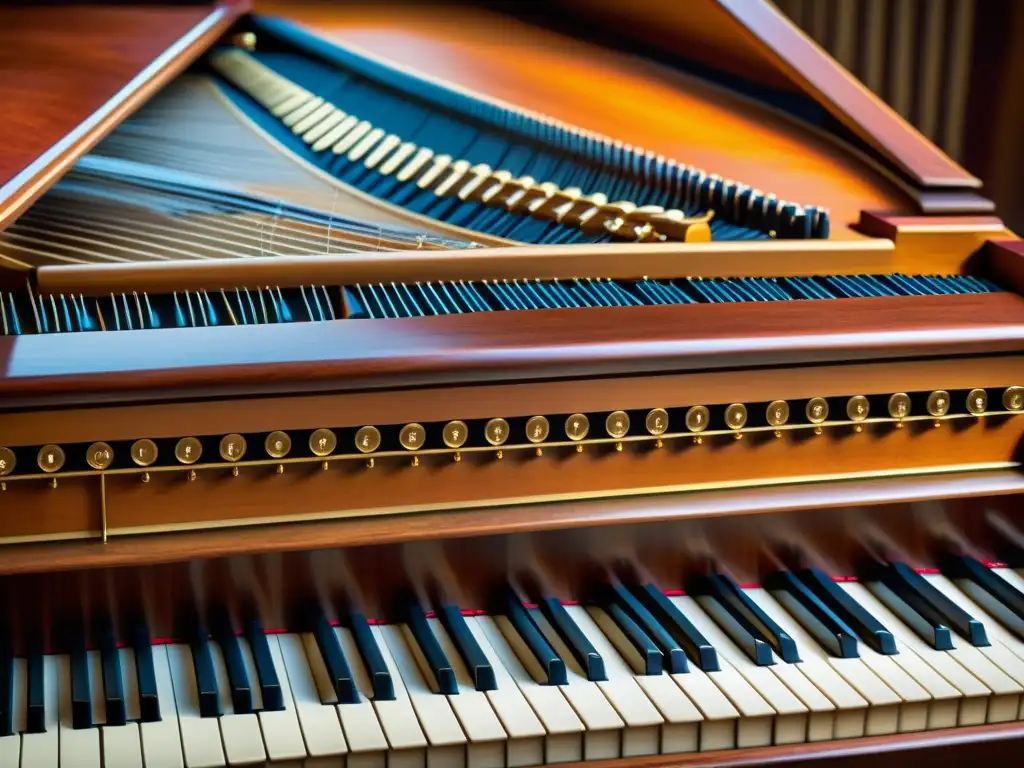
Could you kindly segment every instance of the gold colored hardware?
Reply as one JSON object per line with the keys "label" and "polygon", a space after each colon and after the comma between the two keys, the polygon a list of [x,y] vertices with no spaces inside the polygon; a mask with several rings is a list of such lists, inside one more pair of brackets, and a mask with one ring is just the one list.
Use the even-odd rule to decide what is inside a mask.
{"label": "gold colored hardware", "polygon": [[37,460],[38,465],[43,472],[50,473],[57,472],[63,467],[66,458],[63,450],[57,445],[50,444],[42,447],[38,453]]}
{"label": "gold colored hardware", "polygon": [[616,442],[615,446],[615,450],[618,452],[622,452],[623,448],[623,443],[621,442]]}
{"label": "gold colored hardware", "polygon": [[151,478],[149,473],[148,471],[143,473],[141,480],[144,483],[149,483]]}
{"label": "gold colored hardware", "polygon": [[462,461],[461,452],[457,451],[456,451],[453,457],[453,459],[455,463],[459,463]]}
{"label": "gold colored hardware", "polygon": [[356,448],[362,453],[371,453],[377,450],[381,443],[381,436],[379,430],[373,426],[363,426],[356,432],[355,439]]}
{"label": "gold colored hardware", "polygon": [[[829,410],[829,406],[827,400],[821,397],[815,397],[809,400],[805,408],[805,413],[808,420],[813,424],[819,424],[823,422],[828,418]],[[821,434],[820,430],[816,430],[816,434]]]}
{"label": "gold colored hardware", "polygon": [[[245,440],[241,435],[233,433],[225,436],[220,440],[219,451],[220,455],[223,460],[229,462],[236,462],[242,459],[247,449],[247,444]],[[236,477],[238,473],[234,473]]]}
{"label": "gold colored hardware", "polygon": [[870,408],[868,399],[862,395],[857,395],[849,399],[846,409],[848,418],[852,421],[857,422],[861,422],[868,418]]}
{"label": "gold colored hardware", "polygon": [[189,482],[193,482],[195,481],[197,476],[195,470],[193,469],[194,470],[190,470],[187,477],[188,477]]}
{"label": "gold colored hardware", "polygon": [[284,465],[279,463],[276,467],[276,474],[283,474],[284,472]]}
{"label": "gold colored hardware", "polygon": [[[669,417],[667,411],[661,408],[655,408],[648,412],[645,418],[645,426],[649,434],[653,436],[661,436],[667,431],[669,424]],[[659,439],[657,447],[661,447]]]}
{"label": "gold colored hardware", "polygon": [[445,425],[442,432],[442,438],[444,443],[448,448],[457,449],[462,447],[466,442],[468,438],[468,426],[463,422],[458,420],[454,420]]}
{"label": "gold colored hardware", "polygon": [[725,415],[725,420],[729,429],[736,430],[740,430],[746,424],[748,415],[745,405],[738,403],[733,403],[726,408]]}
{"label": "gold colored hardware", "polygon": [[7,490],[7,486],[6,482],[0,482],[0,492],[5,491]]}
{"label": "gold colored hardware", "polygon": [[903,419],[910,415],[911,411],[911,398],[905,393],[895,393],[890,398],[888,402],[888,410],[890,417],[900,420],[896,427],[903,428]]}
{"label": "gold colored hardware", "polygon": [[693,438],[693,443],[697,445],[702,445],[703,441],[702,437],[698,435]]}
{"label": "gold colored hardware", "polygon": [[176,445],[174,451],[176,459],[181,463],[187,465],[193,464],[199,460],[202,454],[202,444],[196,437],[186,437],[179,440]]}
{"label": "gold colored hardware", "polygon": [[710,412],[708,408],[702,405],[698,405],[690,408],[687,412],[685,418],[685,423],[690,432],[698,433],[704,431],[708,426],[710,419]]}
{"label": "gold colored hardware", "polygon": [[1006,389],[1002,396],[1002,402],[1005,409],[1009,411],[1019,411],[1024,409],[1024,387],[1018,386],[1011,386]]}
{"label": "gold colored hardware", "polygon": [[270,457],[279,459],[287,456],[291,449],[292,445],[291,439],[289,435],[282,431],[274,431],[269,434],[265,441],[265,448],[266,452]]}
{"label": "gold colored hardware", "polygon": [[234,466],[233,468],[232,466],[232,476],[234,477],[238,477],[240,473],[238,466]]}
{"label": "gold colored hardware", "polygon": [[[546,417],[537,415],[529,418],[526,424],[526,436],[529,442],[534,443],[540,443],[547,439],[550,430],[550,426]],[[538,455],[542,455],[538,450]]]}
{"label": "gold colored hardware", "polygon": [[575,447],[576,452],[579,453],[583,453],[584,449],[582,444],[577,444]]}
{"label": "gold colored hardware", "polygon": [[[573,441],[579,441],[584,439],[587,435],[589,431],[589,420],[587,416],[580,413],[576,413],[567,418],[565,424],[565,431],[568,438]],[[582,452],[582,446],[577,446],[577,451]]]}
{"label": "gold colored hardware", "polygon": [[310,435],[309,442],[309,449],[315,456],[322,457],[330,455],[336,449],[337,443],[337,438],[334,432],[328,429],[321,428],[316,430]]}
{"label": "gold colored hardware", "polygon": [[662,439],[658,438],[655,442],[655,447],[659,449],[663,447],[663,443]]}
{"label": "gold colored hardware", "polygon": [[[950,405],[950,396],[948,392],[943,390],[932,391],[927,400],[926,405],[929,415],[936,417],[940,417],[944,416],[948,413]],[[938,426],[938,421],[935,425]]]}
{"label": "gold colored hardware", "polygon": [[606,431],[610,437],[620,439],[624,437],[628,434],[630,426],[630,420],[628,414],[623,411],[615,411],[608,415],[605,424]]}
{"label": "gold colored hardware", "polygon": [[132,444],[131,451],[131,458],[136,465],[143,467],[147,467],[155,463],[158,457],[158,449],[155,443],[149,439],[141,439]]}
{"label": "gold colored hardware", "polygon": [[243,32],[237,34],[232,37],[232,43],[237,47],[249,52],[256,50],[257,38],[253,32]]}
{"label": "gold colored hardware", "polygon": [[55,477],[51,479],[49,484],[52,489],[57,489],[58,485],[58,481],[56,477]]}
{"label": "gold colored hardware", "polygon": [[88,464],[93,468],[99,470],[104,470],[110,467],[113,461],[114,454],[112,448],[106,442],[96,442],[91,445],[88,450],[86,456]]}
{"label": "gold colored hardware", "polygon": [[0,477],[8,475],[12,473],[16,465],[16,457],[13,451],[5,447],[0,447]]}
{"label": "gold colored hardware", "polygon": [[419,457],[414,455],[411,461],[411,466],[413,467],[417,467],[421,464],[420,463]]}
{"label": "gold colored hardware", "polygon": [[101,511],[101,527],[102,541],[106,543],[108,536],[108,524],[105,481],[105,475],[100,474],[100,489]]}
{"label": "gold colored hardware", "polygon": [[[416,451],[423,447],[426,437],[424,427],[417,423],[411,423],[404,426],[399,433],[399,441],[403,448],[410,451]],[[418,461],[414,461],[414,466],[418,466]]]}
{"label": "gold colored hardware", "polygon": [[501,459],[503,459],[503,451],[499,449],[496,453],[496,458],[500,460]]}
{"label": "gold colored hardware", "polygon": [[783,400],[777,400],[770,403],[767,408],[766,415],[767,422],[771,426],[779,427],[785,425],[789,419],[790,411],[788,403]]}
{"label": "gold colored hardware", "polygon": [[543,456],[543,450],[540,446],[535,449],[535,454],[538,458]]}
{"label": "gold colored hardware", "polygon": [[[510,431],[509,426],[506,420],[502,418],[493,418],[486,423],[485,430],[485,437],[488,443],[493,446],[498,446],[502,445],[507,441]],[[501,458],[501,451],[497,457]]]}
{"label": "gold colored hardware", "polygon": [[976,415],[982,414],[987,410],[988,400],[988,396],[986,390],[978,388],[971,390],[967,397],[967,410]]}
{"label": "gold colored hardware", "polygon": [[371,469],[375,467],[375,462],[374,458],[370,457],[366,462],[366,467]]}
{"label": "gold colored hardware", "polygon": [[329,468],[329,463],[328,461],[324,461],[321,463],[321,467],[322,471],[327,471]]}

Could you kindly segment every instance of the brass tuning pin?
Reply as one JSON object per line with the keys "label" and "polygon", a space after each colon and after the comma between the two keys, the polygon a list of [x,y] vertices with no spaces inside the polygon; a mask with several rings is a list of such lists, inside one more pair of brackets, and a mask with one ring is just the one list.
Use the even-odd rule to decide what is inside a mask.
{"label": "brass tuning pin", "polygon": [[783,400],[777,400],[770,403],[766,412],[766,417],[767,421],[770,426],[776,427],[774,434],[775,438],[781,438],[783,434],[780,428],[787,423],[790,415],[790,409],[788,403]]}
{"label": "brass tuning pin", "polygon": [[703,441],[700,433],[706,430],[710,420],[710,411],[706,406],[698,405],[690,408],[687,412],[685,418],[686,425],[690,432],[694,433],[693,442],[699,445]]}
{"label": "brass tuning pin", "polygon": [[988,405],[988,396],[986,390],[979,388],[971,390],[967,397],[967,407],[968,411],[976,416],[981,416],[987,411]]}
{"label": "brass tuning pin", "polygon": [[[355,439],[355,445],[358,451],[365,454],[375,452],[380,445],[381,441],[381,436],[379,430],[373,426],[363,426],[356,432]],[[374,457],[369,457],[366,462],[367,468],[373,468],[375,464]]]}
{"label": "brass tuning pin", "polygon": [[498,448],[495,455],[497,459],[503,459],[503,452],[500,447],[507,441],[509,434],[509,426],[506,420],[502,418],[493,418],[486,423],[484,431],[486,440],[489,444]]}
{"label": "brass tuning pin", "polygon": [[748,413],[745,405],[738,403],[733,403],[726,408],[725,414],[725,418],[728,428],[734,431],[736,440],[740,440],[743,436],[742,429],[747,422]]}
{"label": "brass tuning pin", "polygon": [[645,418],[645,426],[649,434],[656,437],[655,445],[656,449],[664,446],[661,437],[668,429],[669,423],[669,417],[667,411],[661,408],[655,408],[648,412]]}
{"label": "brass tuning pin", "polygon": [[904,419],[910,415],[911,411],[911,398],[905,393],[895,393],[890,398],[888,404],[888,410],[890,417],[897,420],[897,428],[902,429],[904,426]]}
{"label": "brass tuning pin", "polygon": [[[529,418],[526,424],[526,437],[530,443],[538,444],[546,440],[550,432],[550,425],[546,417],[537,415]],[[543,449],[538,445],[535,451],[537,457],[543,456]]]}
{"label": "brass tuning pin", "polygon": [[809,422],[815,425],[814,432],[817,435],[821,435],[823,430],[820,425],[827,420],[829,412],[829,406],[827,400],[821,397],[814,397],[809,400],[805,409],[805,414]]}
{"label": "brass tuning pin", "polygon": [[[228,434],[220,441],[219,450],[221,458],[226,462],[235,463],[242,459],[247,449],[247,444],[245,438],[238,434]],[[232,477],[239,477],[239,467],[235,464],[232,468]]]}
{"label": "brass tuning pin", "polygon": [[610,437],[616,439],[615,450],[621,452],[623,449],[622,439],[628,434],[630,427],[630,420],[628,414],[623,411],[615,411],[608,415],[605,424],[606,431]]}
{"label": "brass tuning pin", "polygon": [[863,426],[858,422],[862,422],[868,418],[870,405],[868,399],[862,395],[858,395],[850,398],[846,409],[848,418],[855,423],[854,431],[858,433],[863,432]]}
{"label": "brass tuning pin", "polygon": [[[417,451],[424,445],[426,436],[424,427],[417,423],[411,423],[404,426],[399,433],[399,441],[403,448],[409,451]],[[418,467],[420,463],[418,456],[414,455],[411,462],[412,467]]]}
{"label": "brass tuning pin", "polygon": [[461,462],[461,453],[458,449],[466,444],[468,437],[468,426],[463,422],[458,420],[454,420],[445,425],[442,431],[442,439],[447,448],[456,449],[453,458],[455,463]]}
{"label": "brass tuning pin", "polygon": [[590,425],[588,417],[585,414],[578,413],[570,415],[566,420],[565,425],[565,432],[570,441],[577,443],[576,450],[579,454],[583,452],[583,445],[579,442],[585,439],[589,432]]}
{"label": "brass tuning pin", "polygon": [[16,457],[14,453],[11,449],[4,447],[0,447],[0,477],[8,475],[12,473],[16,464]]}
{"label": "brass tuning pin", "polygon": [[950,403],[950,396],[948,392],[943,390],[939,390],[931,392],[926,403],[926,408],[929,414],[935,419],[933,424],[935,428],[941,427],[941,418],[948,414]]}
{"label": "brass tuning pin", "polygon": [[1004,392],[1002,396],[1003,407],[1008,411],[1016,412],[1024,409],[1024,387],[1018,386],[1010,386]]}

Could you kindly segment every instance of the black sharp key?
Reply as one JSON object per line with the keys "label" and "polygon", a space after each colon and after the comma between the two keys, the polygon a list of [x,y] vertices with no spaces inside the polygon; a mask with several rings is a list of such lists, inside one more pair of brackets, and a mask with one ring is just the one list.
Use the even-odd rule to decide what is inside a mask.
{"label": "black sharp key", "polygon": [[767,641],[751,631],[749,623],[734,614],[717,598],[709,594],[701,592],[694,593],[700,596],[695,598],[701,607],[715,623],[729,635],[739,649],[744,653],[758,666],[772,666],[775,662],[771,646]]}
{"label": "black sharp key", "polygon": [[439,612],[439,617],[446,628],[463,661],[473,677],[476,690],[481,691],[497,690],[497,684],[493,668],[471,632],[460,610],[457,606],[448,605],[441,608]]}
{"label": "black sharp key", "polygon": [[833,656],[841,658],[859,658],[858,640],[852,630],[817,596],[791,572],[784,571],[775,574],[767,579],[765,585],[772,593],[776,600]]}
{"label": "black sharp key", "polygon": [[638,623],[627,614],[618,603],[609,603],[604,609],[608,616],[616,625],[640,656],[642,660],[643,671],[637,670],[638,674],[649,675],[660,675],[664,670],[664,655],[654,642]]}
{"label": "black sharp key", "polygon": [[323,658],[340,704],[359,703],[360,697],[351,670],[345,658],[344,653],[336,634],[324,615],[320,614],[315,621],[313,633]]}
{"label": "black sharp key", "polygon": [[507,618],[537,660],[547,677],[547,683],[551,685],[568,685],[567,673],[564,662],[554,651],[531,617],[519,598],[512,589],[507,591],[505,603],[505,609]]}
{"label": "black sharp key", "polygon": [[860,640],[877,652],[886,655],[899,654],[893,635],[874,617],[835,583],[825,572],[818,569],[807,569],[796,573],[797,577],[814,593],[846,624],[854,630]]}
{"label": "black sharp key", "polygon": [[27,661],[28,672],[27,681],[27,720],[26,729],[28,733],[45,733],[45,703],[44,666],[42,653],[35,652],[29,654]]}
{"label": "black sharp key", "polygon": [[584,670],[589,681],[603,681],[607,680],[603,659],[576,624],[558,598],[543,598],[539,604],[542,611]]}
{"label": "black sharp key", "polygon": [[983,609],[989,613],[1008,629],[1020,637],[1024,637],[1024,594],[979,561],[969,556],[957,556],[946,558],[942,564],[942,571],[950,578],[956,581],[957,585]]}
{"label": "black sharp key", "polygon": [[12,653],[0,645],[0,737],[14,735],[14,658]]}
{"label": "black sharp key", "polygon": [[739,585],[727,574],[715,574],[703,580],[714,597],[748,630],[770,645],[785,663],[799,663],[800,659],[795,641],[749,597]]}
{"label": "black sharp key", "polygon": [[140,714],[142,722],[157,722],[162,720],[161,715],[152,649],[148,630],[141,626],[135,633],[133,647],[134,646],[140,705]]}
{"label": "black sharp key", "polygon": [[216,639],[221,650],[231,691],[232,706],[235,714],[252,714],[254,710],[252,683],[248,678],[247,672],[239,639],[229,628],[217,634]]}
{"label": "black sharp key", "polygon": [[609,585],[604,598],[607,606],[616,605],[628,616],[637,623],[656,645],[663,655],[663,664],[667,666],[669,672],[675,674],[688,672],[688,667],[686,653],[680,645],[645,606],[622,584]]}
{"label": "black sharp key", "polygon": [[661,624],[684,649],[690,659],[702,670],[706,672],[717,671],[721,669],[716,651],[710,643],[656,585],[647,584],[633,588],[633,592],[651,612]]}
{"label": "black sharp key", "polygon": [[263,709],[267,711],[282,711],[285,707],[280,682],[273,661],[266,635],[260,622],[252,621],[246,625],[246,635],[251,649],[260,687]]}
{"label": "black sharp key", "polygon": [[210,639],[205,630],[199,630],[191,644],[201,717],[219,717],[223,715],[210,646]]}
{"label": "black sharp key", "polygon": [[950,650],[954,648],[952,631],[944,625],[934,623],[920,614],[887,585],[881,581],[876,581],[865,584],[875,596],[882,602],[905,624],[936,650]]}
{"label": "black sharp key", "polygon": [[443,651],[437,641],[427,621],[426,615],[420,606],[413,604],[407,610],[407,624],[423,655],[429,669],[436,683],[439,693],[447,695],[457,695],[458,689],[455,674]]}
{"label": "black sharp key", "polygon": [[119,653],[112,633],[105,633],[101,643],[101,658],[105,699],[106,725],[116,726],[125,725],[127,721],[127,711]]}
{"label": "black sharp key", "polygon": [[374,695],[374,699],[378,701],[386,701],[395,700],[394,684],[377,642],[363,613],[355,612],[349,615],[349,624],[352,634],[367,670],[371,678]]}
{"label": "black sharp key", "polygon": [[70,654],[72,717],[72,724],[74,729],[87,729],[93,727],[93,714],[91,698],[90,673],[87,655],[84,643],[80,643]]}
{"label": "black sharp key", "polygon": [[879,577],[881,581],[916,612],[935,627],[950,627],[974,645],[979,647],[990,646],[984,626],[981,622],[973,618],[906,564],[897,562],[876,570],[873,575]]}

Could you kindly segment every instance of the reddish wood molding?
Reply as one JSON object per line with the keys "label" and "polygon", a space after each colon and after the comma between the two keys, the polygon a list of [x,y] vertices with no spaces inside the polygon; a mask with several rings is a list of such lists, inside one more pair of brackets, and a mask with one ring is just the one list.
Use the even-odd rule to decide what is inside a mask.
{"label": "reddish wood molding", "polygon": [[143,7],[59,5],[0,8],[0,101],[5,111],[0,126],[0,229],[4,228],[113,128],[212,45],[250,4],[244,0],[217,4]]}
{"label": "reddish wood molding", "polygon": [[991,278],[1005,287],[1020,294],[1024,294],[1024,240],[991,241],[987,247],[984,260],[985,264],[984,269]]}
{"label": "reddish wood molding", "polygon": [[671,306],[531,311],[404,319],[155,330],[127,332],[31,335],[0,339],[0,389],[4,407],[134,400],[218,394],[287,393],[393,387],[399,375],[404,387],[434,384],[594,376],[844,361],[1016,352],[1024,348],[1024,299],[1010,293],[925,297],[834,300],[827,302],[827,322],[823,322],[821,302],[801,301],[760,304]]}

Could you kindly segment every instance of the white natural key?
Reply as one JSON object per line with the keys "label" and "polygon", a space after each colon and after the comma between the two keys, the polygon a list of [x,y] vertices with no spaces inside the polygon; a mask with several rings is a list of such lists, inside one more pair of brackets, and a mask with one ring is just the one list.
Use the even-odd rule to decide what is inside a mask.
{"label": "white natural key", "polygon": [[152,646],[152,654],[158,701],[160,709],[161,720],[153,722],[145,722],[140,724],[143,755],[146,768],[183,768],[184,762],[177,710],[166,645]]}
{"label": "white natural key", "polygon": [[335,706],[322,703],[306,654],[302,636],[295,634],[280,634],[277,638],[299,724],[303,735],[307,753],[313,760],[320,760],[325,764],[342,764],[347,751],[347,746]]}
{"label": "white natural key", "polygon": [[[388,702],[373,702],[373,687],[350,629],[334,628],[348,662],[357,688],[360,694],[360,701],[356,703],[338,704],[338,710],[349,745],[348,768],[383,768],[388,758],[388,735],[393,736],[391,743],[392,754],[402,749],[415,749],[418,756],[427,742],[418,729],[411,731],[407,722],[401,722],[394,728],[388,715],[382,715],[380,705]],[[405,719],[415,722],[415,716],[407,702],[404,707]]]}
{"label": "white natural key", "polygon": [[171,644],[166,647],[186,768],[222,768],[227,765],[222,744],[219,724],[217,718],[201,718],[194,663],[190,647],[182,644]]}
{"label": "white natural key", "polygon": [[[700,742],[699,733],[703,716],[668,674],[648,675],[641,665],[628,662],[630,643],[610,616],[602,608],[591,608],[584,611],[577,606],[569,606],[570,615],[576,618],[578,626],[604,660],[609,682],[628,689],[627,681],[637,687],[654,706],[663,718],[657,752],[671,754],[698,751]],[[619,653],[621,648],[627,653]]]}
{"label": "white natural key", "polygon": [[45,731],[42,733],[26,733],[22,736],[21,763],[22,767],[35,766],[57,766],[59,762],[59,701],[58,678],[58,656],[43,656]]}
{"label": "white natural key", "polygon": [[13,735],[0,737],[0,766],[19,766],[21,751],[21,735],[26,727],[27,705],[27,679],[26,660],[22,658],[15,658],[12,667],[12,673]]}
{"label": "white natural key", "polygon": [[[100,768],[102,763],[99,728],[93,728],[74,730],[73,723],[71,677],[71,666],[69,656],[58,656],[57,661],[58,677],[60,765],[78,768]],[[100,701],[102,704],[102,688]],[[95,708],[95,697],[93,703]]]}
{"label": "white natural key", "polygon": [[467,739],[446,697],[433,693],[421,673],[414,655],[407,642],[402,625],[376,626],[387,647],[421,727],[429,742],[427,766],[441,768],[459,768],[465,765]]}
{"label": "white natural key", "polygon": [[[286,668],[278,639],[275,635],[268,635],[267,642],[271,661],[277,676],[284,708],[276,711],[264,709],[257,713],[269,762],[276,767],[280,765],[284,768],[300,768],[307,755]],[[257,686],[258,675],[255,670],[249,670],[248,678]]]}
{"label": "white natural key", "polygon": [[502,659],[492,645],[485,629],[477,620],[482,617],[466,617],[466,626],[494,671],[496,689],[486,692],[487,698],[501,722],[508,736],[506,756],[508,768],[519,768],[544,764],[545,728],[531,707],[512,674],[506,668]]}
{"label": "white natural key", "polygon": [[545,763],[580,762],[583,758],[583,740],[584,724],[558,687],[547,685],[543,671],[522,639],[505,616],[489,617],[483,616],[467,620],[477,624],[487,637],[491,646],[543,725],[547,733],[545,740]]}

